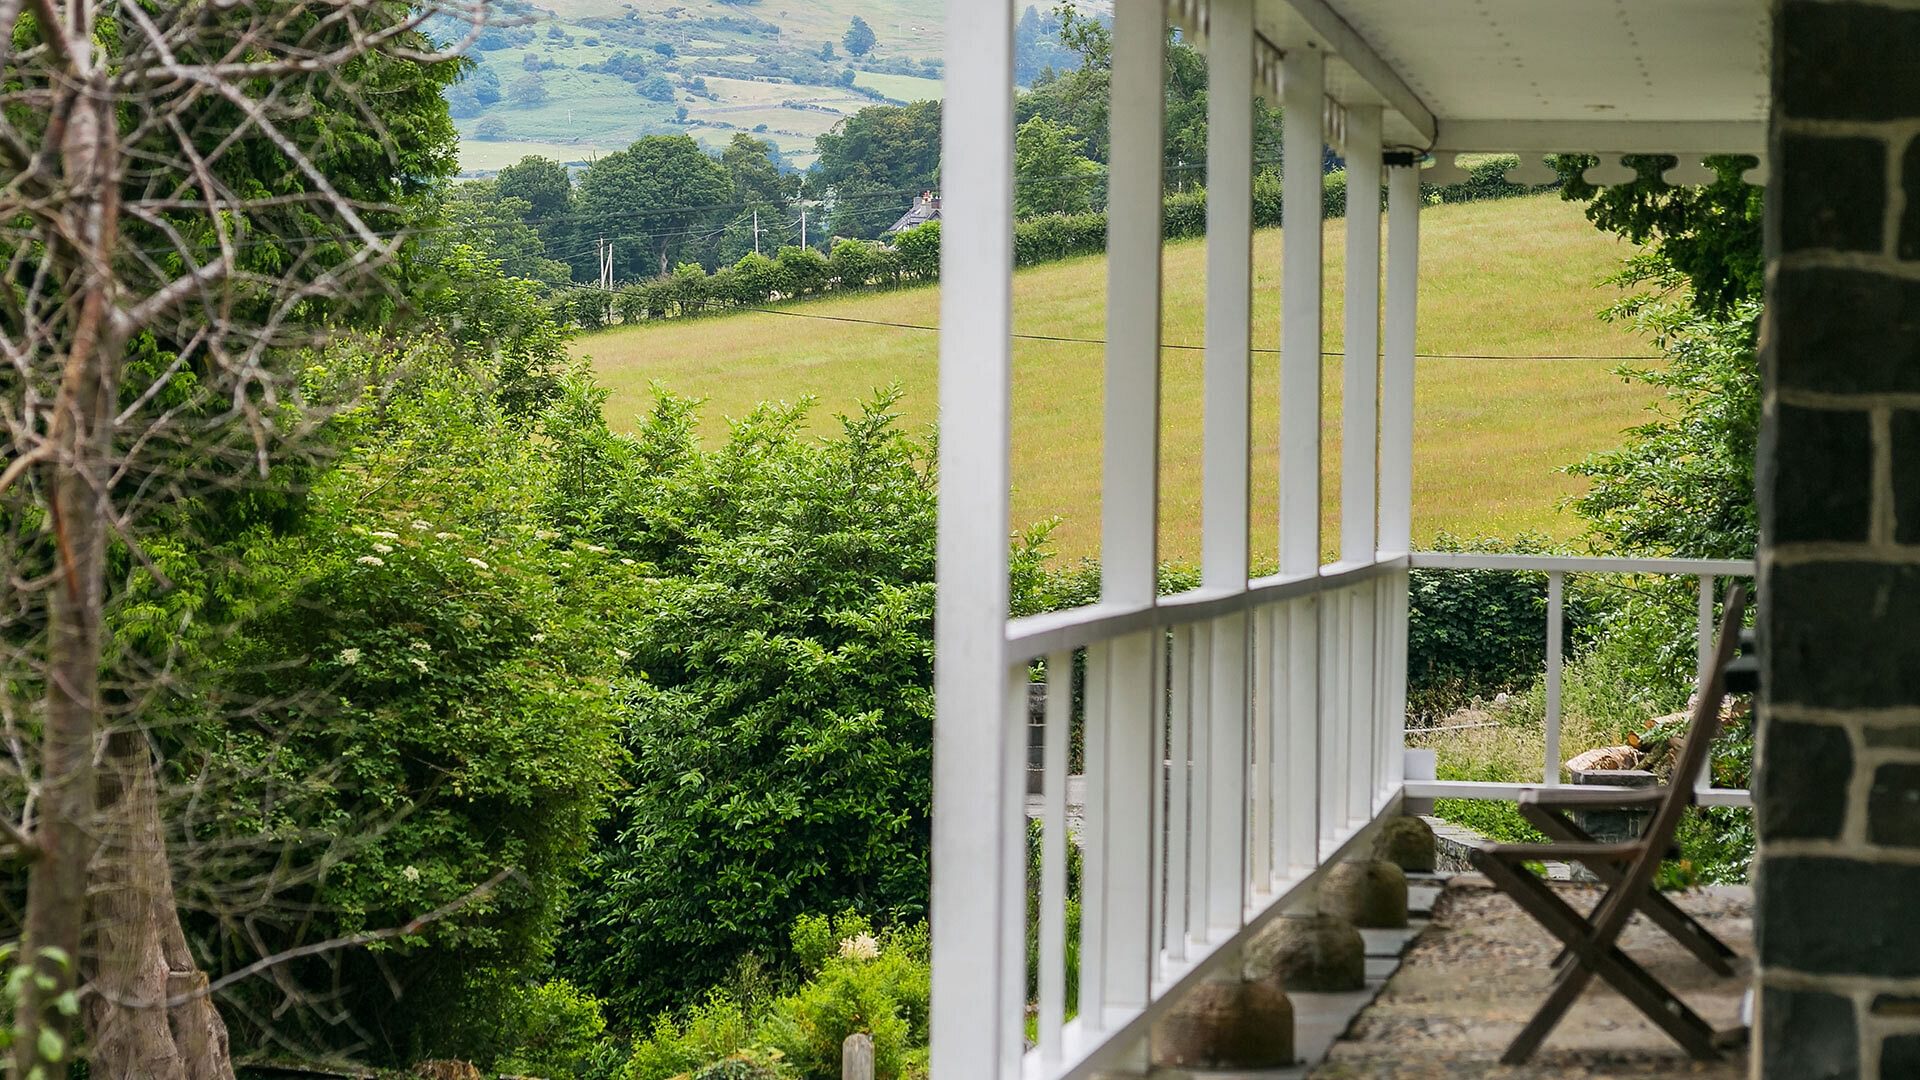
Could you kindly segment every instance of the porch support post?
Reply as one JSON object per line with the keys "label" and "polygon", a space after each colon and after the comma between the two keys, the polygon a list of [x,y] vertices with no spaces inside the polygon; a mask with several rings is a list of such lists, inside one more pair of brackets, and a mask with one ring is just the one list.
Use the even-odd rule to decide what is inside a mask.
{"label": "porch support post", "polygon": [[[1290,50],[1282,61],[1283,143],[1283,217],[1279,523],[1279,569],[1284,576],[1316,574],[1320,558],[1320,461],[1322,298],[1322,183],[1324,58],[1316,49],[1301,47]],[[1288,604],[1287,654],[1283,693],[1287,694],[1288,855],[1296,871],[1317,866],[1322,829],[1320,788],[1320,609],[1317,597]]]}
{"label": "porch support post", "polygon": [[[1156,597],[1161,258],[1164,7],[1160,0],[1120,0],[1115,6],[1112,43],[1108,265],[1108,307],[1102,507],[1102,589],[1104,602],[1151,606]],[[1103,956],[1099,1003],[1104,1009],[1141,1007],[1147,1004],[1151,966],[1149,951],[1157,891],[1151,887],[1152,837],[1159,810],[1137,795],[1154,789],[1153,771],[1161,766],[1151,744],[1161,703],[1153,691],[1165,651],[1158,631],[1140,633],[1111,643],[1105,760],[1098,780],[1115,796],[1103,799],[1106,822],[1098,827],[1099,857],[1089,851],[1089,883],[1099,909],[1094,927]],[[1082,1022],[1102,1027],[1103,1012],[1082,1013]]]}
{"label": "porch support post", "polygon": [[[1380,496],[1378,552],[1382,557],[1405,554],[1411,550],[1411,505],[1419,237],[1421,203],[1418,159],[1407,153],[1387,171],[1388,197],[1388,241],[1382,363],[1382,400],[1380,410]],[[1392,578],[1388,603],[1386,704],[1382,711],[1383,731],[1388,738],[1386,774],[1390,789],[1404,780],[1404,735],[1409,591],[1405,572]]]}
{"label": "porch support post", "polygon": [[1920,1035],[1901,1014],[1920,982],[1920,946],[1912,900],[1920,890],[1920,556],[1920,238],[1920,92],[1912,58],[1920,46],[1920,10],[1909,3],[1776,0],[1766,213],[1766,301],[1761,345],[1762,411],[1758,458],[1760,699],[1757,704],[1756,806],[1757,1078],[1920,1076]]}
{"label": "porch support post", "polygon": [[[1347,213],[1343,371],[1341,562],[1371,562],[1376,554],[1378,486],[1378,417],[1381,231],[1382,109],[1375,105],[1348,106],[1346,123]],[[1345,724],[1348,742],[1347,819],[1356,825],[1370,819],[1377,785],[1375,764],[1379,759],[1379,726],[1376,705],[1378,585],[1353,590],[1345,601],[1349,606],[1344,647],[1349,659]]]}
{"label": "porch support post", "polygon": [[[1248,574],[1252,212],[1252,95],[1254,68],[1252,0],[1215,0],[1210,9],[1206,343],[1204,400],[1203,581],[1209,587],[1245,590]],[[1248,714],[1248,616],[1244,613],[1220,619],[1213,628],[1211,645],[1210,742],[1211,760],[1206,798],[1209,818],[1209,930],[1237,931],[1248,899],[1248,766],[1252,731]],[[1259,869],[1264,874],[1268,844],[1263,830],[1252,846]],[[1265,808],[1267,785],[1259,781],[1254,788],[1256,803]]]}
{"label": "porch support post", "polygon": [[1008,602],[1008,520],[1011,338],[1013,9],[1010,0],[951,6],[947,28],[946,91],[949,113],[943,132],[943,169],[948,188],[943,210],[949,232],[943,245],[940,391],[942,488],[938,516],[933,810],[931,1067],[939,1076],[1014,1077],[1023,1047],[1024,821],[1014,770],[1026,716],[1008,714],[1009,669],[1004,644]]}

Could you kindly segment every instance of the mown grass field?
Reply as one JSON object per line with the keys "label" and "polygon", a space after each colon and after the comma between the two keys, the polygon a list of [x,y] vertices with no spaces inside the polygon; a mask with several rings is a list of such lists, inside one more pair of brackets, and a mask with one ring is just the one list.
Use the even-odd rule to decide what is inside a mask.
{"label": "mown grass field", "polygon": [[[627,427],[650,406],[650,383],[705,399],[702,437],[721,441],[728,417],[739,417],[760,401],[818,398],[814,424],[822,430],[877,387],[899,385],[902,423],[923,429],[936,419],[937,335],[923,330],[815,320],[813,315],[933,326],[939,318],[937,286],[793,304],[790,316],[748,313],[611,330],[576,342],[612,393],[606,412],[616,426]],[[1432,359],[1418,361],[1414,514],[1416,540],[1441,532],[1504,536],[1527,530],[1572,537],[1579,524],[1561,505],[1579,486],[1558,468],[1618,442],[1623,429],[1639,421],[1652,395],[1612,374],[1617,360]],[[1594,315],[1615,293],[1598,283],[1627,253],[1626,245],[1594,229],[1575,206],[1548,196],[1431,208],[1423,216],[1419,351],[1452,354],[1623,356],[1648,353],[1650,345],[1625,327],[1601,323]],[[1020,340],[1015,343],[1014,519],[1016,526],[1058,515],[1058,547],[1067,557],[1098,550],[1103,356],[1098,345]],[[1162,353],[1162,556],[1192,561],[1199,552],[1202,354],[1170,348]],[[1023,270],[1015,281],[1016,330],[1020,333],[1099,338],[1104,332],[1105,260],[1092,256]],[[1276,355],[1255,355],[1253,550],[1270,553],[1276,544],[1278,375]],[[1171,244],[1165,252],[1164,343],[1203,341],[1204,243]],[[1256,346],[1278,343],[1280,235],[1272,230],[1255,238]],[[1341,360],[1326,360],[1322,389],[1328,436],[1323,481],[1325,536],[1336,537]],[[1340,350],[1343,221],[1327,225],[1327,349]]]}

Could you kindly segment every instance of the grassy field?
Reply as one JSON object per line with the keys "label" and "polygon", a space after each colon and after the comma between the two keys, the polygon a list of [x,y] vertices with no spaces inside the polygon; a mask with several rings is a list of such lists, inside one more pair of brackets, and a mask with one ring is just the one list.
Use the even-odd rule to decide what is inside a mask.
{"label": "grassy field", "polygon": [[[1652,395],[1611,375],[1614,360],[1430,359],[1419,361],[1416,401],[1415,531],[1422,540],[1436,532],[1509,535],[1526,529],[1570,537],[1578,524],[1560,505],[1578,486],[1557,468],[1619,441],[1620,431],[1637,421]],[[740,416],[760,400],[816,396],[819,428],[879,386],[900,385],[903,422],[921,428],[936,419],[937,336],[928,331],[747,313],[613,330],[577,341],[611,391],[608,418],[622,428],[650,406],[649,383],[705,399],[703,437],[723,439],[726,418]],[[1646,341],[1593,315],[1614,294],[1597,282],[1620,263],[1627,248],[1589,225],[1575,206],[1547,197],[1430,208],[1423,218],[1419,350],[1426,353],[1615,356],[1648,353]],[[1014,521],[1017,525],[1059,515],[1058,546],[1069,556],[1093,554],[1098,546],[1102,350],[1094,344],[1015,341]],[[1198,553],[1201,434],[1201,355],[1171,348],[1162,354],[1162,554],[1191,561]],[[1019,333],[1098,338],[1104,333],[1104,259],[1095,256],[1023,270],[1015,282],[1016,329]],[[1254,551],[1274,550],[1277,507],[1277,357],[1255,356]],[[1166,248],[1163,342],[1197,343],[1203,340],[1204,244],[1176,243]],[[795,304],[795,314],[931,325],[939,318],[937,286]],[[1256,236],[1256,345],[1278,342],[1279,233]],[[1323,388],[1328,441],[1325,457],[1325,536],[1337,536],[1339,358],[1326,361]],[[1327,227],[1327,349],[1340,349],[1343,222]]]}
{"label": "grassy field", "polygon": [[937,99],[942,96],[943,88],[941,80],[911,76],[862,71],[857,74],[855,80],[856,85],[869,88],[898,101],[913,102]]}

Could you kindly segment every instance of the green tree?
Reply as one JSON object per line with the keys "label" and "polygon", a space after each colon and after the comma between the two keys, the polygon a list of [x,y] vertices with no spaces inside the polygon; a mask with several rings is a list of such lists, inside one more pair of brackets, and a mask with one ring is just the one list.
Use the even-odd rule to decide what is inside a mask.
{"label": "green tree", "polygon": [[[550,286],[564,285],[571,279],[567,264],[547,257],[546,246],[538,230],[526,222],[533,216],[531,206],[522,198],[501,195],[499,179],[470,181],[454,185],[440,208],[447,231],[427,236],[429,252],[447,251],[446,237],[454,237],[496,262],[500,275],[528,279]],[[450,267],[440,267],[442,275],[452,272]]]}
{"label": "green tree", "polygon": [[876,37],[872,29],[862,17],[855,15],[851,20],[849,28],[843,36],[842,43],[848,53],[856,57],[868,55],[875,43]]}
{"label": "green tree", "polygon": [[843,419],[839,434],[822,442],[806,432],[805,406],[763,407],[737,422],[726,445],[708,452],[695,441],[693,403],[663,396],[635,440],[611,437],[588,459],[560,464],[568,479],[568,511],[604,545],[654,568],[660,591],[640,609],[631,665],[636,681],[623,792],[600,834],[567,947],[570,976],[637,1018],[719,981],[743,951],[775,949],[796,915],[848,907],[912,916],[926,904],[934,491],[929,445],[897,430],[888,396]]}
{"label": "green tree", "polygon": [[1080,153],[1082,143],[1077,132],[1069,126],[1036,115],[1019,126],[1016,132],[1015,153],[1015,213],[1020,216],[1054,213],[1080,213],[1090,208],[1099,174],[1099,167]]}
{"label": "green tree", "polygon": [[861,238],[876,238],[902,213],[912,195],[938,184],[941,106],[937,100],[904,106],[882,105],[863,108],[817,139],[819,155],[814,174],[833,190],[834,206],[829,226],[834,235]]}
{"label": "green tree", "polygon": [[582,226],[581,240],[604,236],[615,243],[617,276],[666,275],[673,263],[684,261],[698,248],[697,233],[719,220],[727,220],[739,213],[731,204],[731,180],[726,170],[686,135],[645,136],[626,149],[595,161],[581,177],[578,203]]}
{"label": "green tree", "polygon": [[544,78],[537,73],[531,72],[515,80],[509,88],[509,99],[512,104],[521,108],[535,108],[547,103],[550,97]]}

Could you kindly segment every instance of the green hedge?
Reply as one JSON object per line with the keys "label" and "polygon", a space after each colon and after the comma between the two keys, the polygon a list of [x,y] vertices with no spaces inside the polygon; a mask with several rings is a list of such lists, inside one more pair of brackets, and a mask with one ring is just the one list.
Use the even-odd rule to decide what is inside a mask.
{"label": "green hedge", "polygon": [[[612,294],[593,288],[577,288],[555,298],[555,315],[584,329],[600,329],[615,319],[624,324],[750,308],[820,293],[937,281],[939,273],[940,226],[937,220],[896,235],[892,244],[838,238],[827,255],[813,248],[782,247],[772,259],[755,253],[710,274],[690,263],[670,274],[629,285]],[[1105,252],[1108,219],[1102,210],[1087,213],[1042,215],[1015,222],[1014,265],[1028,266]],[[1546,190],[1508,183],[1502,175],[1519,161],[1513,156],[1490,156],[1468,166],[1469,180],[1445,187],[1423,186],[1423,198],[1430,204],[1512,197]],[[1206,191],[1196,189],[1166,196],[1163,202],[1162,233],[1168,241],[1205,236]],[[1256,228],[1278,227],[1284,218],[1279,174],[1267,169],[1254,178],[1251,217]],[[1347,207],[1346,173],[1336,169],[1323,177],[1323,216],[1344,217]]]}

